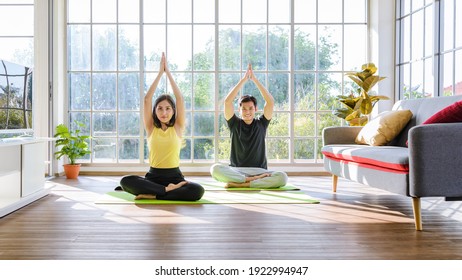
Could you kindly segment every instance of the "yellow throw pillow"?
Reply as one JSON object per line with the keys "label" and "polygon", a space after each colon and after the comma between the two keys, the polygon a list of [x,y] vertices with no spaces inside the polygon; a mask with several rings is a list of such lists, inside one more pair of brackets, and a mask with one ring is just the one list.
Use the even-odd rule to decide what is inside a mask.
{"label": "yellow throw pillow", "polygon": [[376,117],[367,123],[361,130],[354,141],[358,144],[367,144],[373,146],[380,146],[385,145],[394,139],[402,130],[405,127],[412,117],[412,112],[409,110],[398,110],[394,111],[386,111],[381,113]]}

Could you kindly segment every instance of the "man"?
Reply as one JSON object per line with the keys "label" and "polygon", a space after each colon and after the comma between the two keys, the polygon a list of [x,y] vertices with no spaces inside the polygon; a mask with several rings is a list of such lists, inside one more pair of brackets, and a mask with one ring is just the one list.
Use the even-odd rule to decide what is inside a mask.
{"label": "man", "polygon": [[[220,164],[216,164],[211,167],[211,176],[218,181],[227,183],[226,188],[240,187],[261,188],[275,188],[283,186],[287,183],[287,175],[283,172],[276,171],[272,172],[267,170],[267,164],[265,143],[266,131],[273,114],[274,104],[274,100],[272,96],[256,77],[253,72],[250,63],[245,74],[233,89],[227,95],[224,102],[224,115],[230,130],[231,142],[230,166]],[[262,116],[254,117],[257,110],[257,101],[255,97],[249,95],[245,95],[239,98],[239,110],[240,118],[235,115],[233,102],[238,93],[247,81],[252,81],[256,85],[265,101],[265,103]]]}

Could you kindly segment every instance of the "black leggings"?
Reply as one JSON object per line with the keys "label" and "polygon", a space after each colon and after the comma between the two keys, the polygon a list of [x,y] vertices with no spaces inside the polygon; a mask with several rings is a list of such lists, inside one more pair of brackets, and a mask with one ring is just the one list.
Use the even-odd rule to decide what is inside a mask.
{"label": "black leggings", "polygon": [[189,182],[183,186],[174,190],[167,192],[166,193],[165,188],[169,183],[177,184],[185,180],[184,177],[179,168],[160,169],[151,167],[148,173],[143,177],[135,175],[131,175],[125,176],[121,179],[120,184],[123,190],[134,195],[145,194],[152,194],[156,196],[156,199],[163,200],[171,200],[194,201],[198,200],[204,195],[204,188],[197,183]]}

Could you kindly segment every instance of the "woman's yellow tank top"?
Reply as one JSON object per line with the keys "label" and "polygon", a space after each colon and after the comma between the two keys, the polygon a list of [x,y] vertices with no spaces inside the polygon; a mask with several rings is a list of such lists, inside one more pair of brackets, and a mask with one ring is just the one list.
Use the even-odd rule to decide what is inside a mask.
{"label": "woman's yellow tank top", "polygon": [[181,146],[181,138],[178,136],[174,127],[169,127],[164,131],[161,129],[155,127],[151,135],[147,138],[149,150],[149,162],[151,167],[158,168],[174,168],[179,167],[179,161]]}

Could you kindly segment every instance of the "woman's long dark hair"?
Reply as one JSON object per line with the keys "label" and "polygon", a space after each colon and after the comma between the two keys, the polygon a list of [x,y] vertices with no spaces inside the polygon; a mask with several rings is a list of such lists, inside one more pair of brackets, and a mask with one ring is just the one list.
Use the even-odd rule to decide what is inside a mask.
{"label": "woman's long dark hair", "polygon": [[155,101],[152,114],[153,115],[154,125],[157,128],[161,128],[161,123],[156,114],[156,109],[159,103],[165,100],[167,100],[170,104],[172,106],[173,112],[172,118],[170,120],[166,125],[170,127],[174,126],[176,118],[176,107],[175,102],[171,96],[167,94],[161,94]]}

